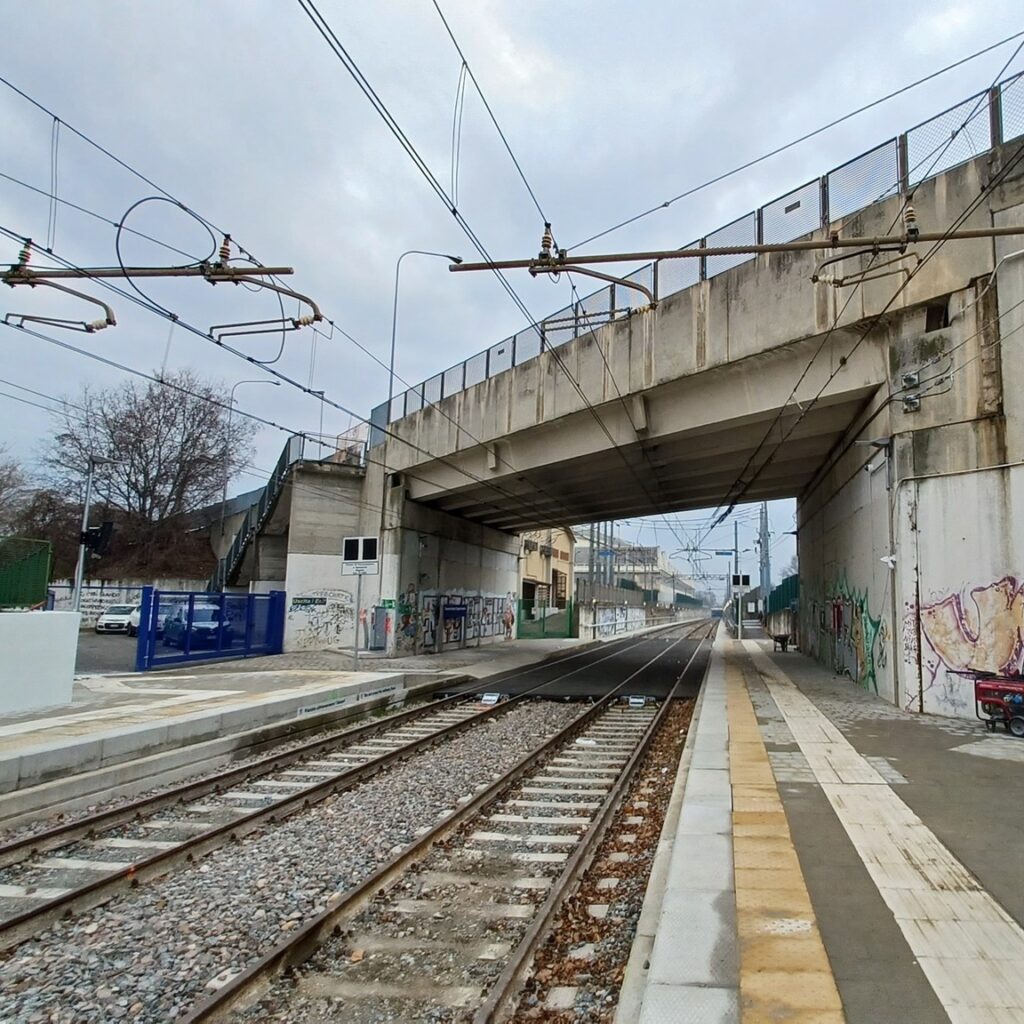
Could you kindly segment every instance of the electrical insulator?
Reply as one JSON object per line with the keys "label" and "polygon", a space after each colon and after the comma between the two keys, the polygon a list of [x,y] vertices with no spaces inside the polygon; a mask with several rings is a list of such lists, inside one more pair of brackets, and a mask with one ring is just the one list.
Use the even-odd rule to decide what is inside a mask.
{"label": "electrical insulator", "polygon": [[298,327],[308,326],[313,324],[315,318],[311,315],[304,315],[294,320],[293,323]]}
{"label": "electrical insulator", "polygon": [[539,254],[539,259],[548,260],[551,258],[551,250],[553,243],[553,237],[551,229],[551,223],[545,222],[541,245],[541,250]]}
{"label": "electrical insulator", "polygon": [[18,262],[20,266],[25,266],[30,262],[31,254],[31,240],[26,240],[22,248],[19,253]]}
{"label": "electrical insulator", "polygon": [[917,239],[919,235],[919,228],[917,222],[916,213],[912,205],[907,203],[904,213],[904,219],[905,233],[908,239]]}
{"label": "electrical insulator", "polygon": [[219,259],[222,264],[228,264],[230,257],[230,235],[225,235],[219,249]]}

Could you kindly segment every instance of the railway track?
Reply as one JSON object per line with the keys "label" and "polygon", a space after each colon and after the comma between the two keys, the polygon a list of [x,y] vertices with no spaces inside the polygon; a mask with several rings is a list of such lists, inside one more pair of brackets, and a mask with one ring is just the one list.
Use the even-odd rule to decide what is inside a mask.
{"label": "railway track", "polygon": [[534,952],[552,924],[560,906],[588,866],[645,753],[665,719],[673,697],[716,625],[700,624],[701,639],[669,695],[656,709],[649,702],[636,707],[619,702],[632,683],[691,634],[671,641],[623,678],[611,692],[355,887],[333,899],[325,909],[255,963],[229,979],[185,1017],[189,1024],[215,1020],[347,1021],[351,1024],[375,1024],[381,1020],[462,1021],[486,1024],[510,1014]]}
{"label": "railway track", "polygon": [[222,771],[0,846],[0,950],[11,949],[57,920],[96,907],[121,892],[166,875],[177,866],[194,862],[223,844],[279,822],[360,783],[388,767],[434,745],[442,743],[485,720],[493,720],[554,685],[637,647],[646,641],[625,639],[597,651],[591,649],[487,680],[485,686],[493,690],[525,675],[541,675],[541,680],[521,694],[488,708],[466,699],[466,690],[376,722],[306,743],[241,766]]}

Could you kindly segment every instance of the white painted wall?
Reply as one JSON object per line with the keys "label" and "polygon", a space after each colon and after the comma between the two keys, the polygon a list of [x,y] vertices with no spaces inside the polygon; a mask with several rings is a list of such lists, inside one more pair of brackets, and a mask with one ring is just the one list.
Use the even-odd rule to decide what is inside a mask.
{"label": "white painted wall", "polygon": [[[100,614],[112,605],[140,603],[143,586],[150,585],[169,591],[204,591],[208,580],[163,578],[152,580],[133,579],[87,582],[83,590],[81,604],[81,628],[92,628]],[[72,611],[73,588],[70,580],[55,580],[47,588],[54,593],[54,611]]]}
{"label": "white painted wall", "polygon": [[957,673],[972,668],[1001,673],[1021,673],[1024,665],[1024,540],[1017,525],[1024,514],[1024,467],[1017,466],[909,482],[900,488],[898,506],[903,677],[908,681],[903,707],[931,713],[974,718],[973,679]]}
{"label": "white painted wall", "polygon": [[[332,647],[352,647],[354,633],[356,578],[341,576],[342,555],[326,555],[291,553],[287,556],[287,587],[284,651],[321,650]],[[367,647],[364,636],[362,647]],[[363,607],[369,604],[364,598]]]}
{"label": "white painted wall", "polygon": [[68,704],[72,701],[73,681],[80,620],[80,615],[71,612],[41,612],[0,613],[0,658],[4,664],[0,675],[0,714],[22,712],[47,707]]}

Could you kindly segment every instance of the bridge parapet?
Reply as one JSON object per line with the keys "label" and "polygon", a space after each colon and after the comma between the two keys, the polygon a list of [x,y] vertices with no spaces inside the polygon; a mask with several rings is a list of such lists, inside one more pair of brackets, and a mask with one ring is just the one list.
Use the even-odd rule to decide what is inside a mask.
{"label": "bridge parapet", "polygon": [[[922,181],[940,174],[1024,133],[1024,75],[1017,75],[963,101],[803,185],[695,241],[692,245],[717,247],[790,241],[820,231],[853,228],[852,215],[888,198],[916,189]],[[372,411],[371,447],[384,442],[383,427],[533,360],[548,350],[559,347],[607,322],[631,317],[643,302],[639,292],[612,284],[547,317],[535,327],[529,327],[394,397],[390,411],[383,404]],[[651,290],[660,301],[755,259],[747,254],[657,262],[642,266],[627,277]]]}

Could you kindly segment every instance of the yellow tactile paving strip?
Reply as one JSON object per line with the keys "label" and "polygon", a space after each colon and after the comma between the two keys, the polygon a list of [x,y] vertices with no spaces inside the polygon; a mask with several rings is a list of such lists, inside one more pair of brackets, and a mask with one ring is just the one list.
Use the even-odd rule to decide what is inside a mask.
{"label": "yellow tactile paving strip", "polygon": [[811,1024],[841,1024],[845,1021],[841,1001],[818,928],[774,776],[736,657],[726,654],[726,684],[732,802],[734,866],[740,958],[741,1018],[744,1024]]}

